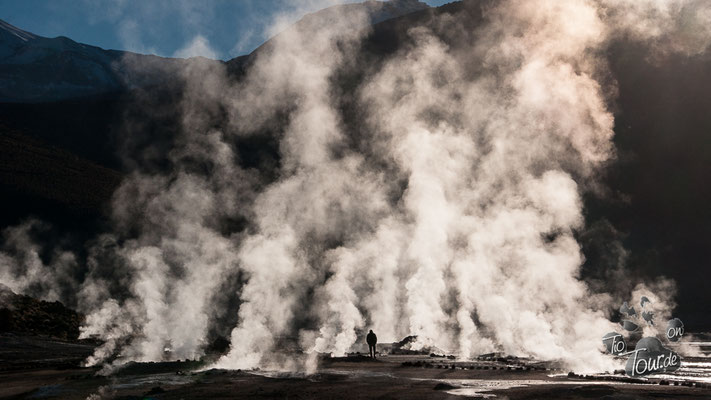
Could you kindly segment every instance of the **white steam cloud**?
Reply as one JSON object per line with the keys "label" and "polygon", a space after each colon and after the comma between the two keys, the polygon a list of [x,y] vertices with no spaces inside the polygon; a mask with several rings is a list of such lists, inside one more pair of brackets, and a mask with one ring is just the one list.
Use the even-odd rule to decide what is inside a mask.
{"label": "white steam cloud", "polygon": [[205,37],[201,35],[197,35],[184,47],[177,51],[174,55],[175,57],[184,58],[196,57],[199,56],[214,59],[218,58],[218,53],[210,46],[209,41]]}
{"label": "white steam cloud", "polygon": [[[709,8],[704,2],[549,0],[483,2],[483,22],[462,37],[472,41],[450,48],[438,33],[420,26],[409,31],[411,44],[375,67],[368,66],[358,86],[343,94],[338,83],[357,65],[361,43],[369,33],[365,15],[350,13],[326,24],[304,23],[279,35],[258,55],[241,82],[232,83],[221,66],[198,60],[188,64],[183,77],[187,85],[181,106],[183,127],[169,156],[173,169],[164,173],[133,173],[114,196],[116,232],[97,239],[90,252],[87,278],[81,284],[79,304],[89,314],[83,335],[97,335],[107,341],[87,363],[96,365],[121,351],[123,361],[197,358],[203,354],[213,317],[224,309],[223,290],[238,296],[237,326],[231,332],[231,351],[216,363],[227,368],[290,367],[293,359],[283,355],[292,343],[305,352],[345,354],[372,328],[383,342],[417,334],[416,349],[434,345],[465,359],[491,350],[563,361],[577,370],[611,368],[599,350],[601,335],[615,329],[605,312],[616,299],[593,293],[579,277],[583,256],[573,234],[584,226],[581,192],[595,189],[597,172],[614,156],[612,140],[614,121],[601,80],[608,75],[603,52],[612,41],[624,35],[653,43],[657,50],[692,54],[706,50]],[[242,168],[230,142],[273,127],[285,108],[290,114],[277,133],[281,162],[276,179],[265,185],[256,171]],[[17,274],[17,261],[2,260],[1,280],[22,291],[37,273]],[[468,26],[455,15],[443,14],[431,26],[454,30]],[[222,234],[221,222],[242,218],[250,225],[239,233]],[[340,108],[346,102],[357,110],[359,127],[348,127]],[[214,129],[209,117],[225,111],[233,131]],[[227,287],[223,284],[240,275],[240,284]],[[139,234],[124,240],[129,231]],[[31,250],[25,257],[33,265]]]}

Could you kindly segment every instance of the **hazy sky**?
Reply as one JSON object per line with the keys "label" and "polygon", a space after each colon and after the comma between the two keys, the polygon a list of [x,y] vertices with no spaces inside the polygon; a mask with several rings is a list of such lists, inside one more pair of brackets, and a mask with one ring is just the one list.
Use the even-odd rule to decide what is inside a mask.
{"label": "hazy sky", "polygon": [[[190,48],[192,53],[197,53],[214,58],[227,59],[250,52],[270,36],[268,29],[278,16],[284,22],[296,21],[305,13],[315,11],[334,4],[356,2],[361,0],[0,0],[0,19],[27,31],[46,37],[66,36],[76,41],[109,49],[117,49],[168,56],[180,56],[186,54],[185,50]],[[432,6],[439,6],[453,0],[422,0]]]}

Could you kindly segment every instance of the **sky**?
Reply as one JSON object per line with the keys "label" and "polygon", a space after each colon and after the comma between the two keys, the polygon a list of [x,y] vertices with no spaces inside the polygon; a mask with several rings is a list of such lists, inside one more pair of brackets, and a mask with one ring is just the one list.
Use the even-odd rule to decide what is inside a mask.
{"label": "sky", "polygon": [[[197,55],[226,60],[252,51],[272,35],[274,22],[287,23],[294,22],[305,14],[336,4],[357,2],[361,0],[0,0],[0,18],[21,29],[46,37],[66,36],[76,41],[105,48],[176,57]],[[424,0],[431,6],[440,6],[453,0]]]}

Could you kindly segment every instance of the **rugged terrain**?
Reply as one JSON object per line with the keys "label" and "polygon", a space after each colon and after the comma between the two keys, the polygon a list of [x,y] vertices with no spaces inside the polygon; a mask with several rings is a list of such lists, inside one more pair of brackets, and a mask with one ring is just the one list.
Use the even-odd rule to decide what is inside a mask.
{"label": "rugged terrain", "polygon": [[[443,357],[384,355],[373,361],[361,356],[322,358],[315,373],[225,370],[210,369],[206,364],[186,362],[131,364],[109,376],[98,375],[99,368],[79,368],[71,363],[78,355],[91,353],[91,346],[28,338],[16,339],[0,336],[5,345],[2,356],[4,364],[13,351],[31,354],[33,365],[26,364],[0,372],[1,399],[40,398],[84,399],[89,398],[140,399],[262,398],[336,398],[349,399],[372,398],[450,399],[466,397],[492,397],[514,399],[582,399],[586,398],[627,399],[679,398],[704,399],[711,395],[711,384],[653,379],[634,380],[619,376],[590,376],[568,375],[549,364],[508,358],[484,357],[471,361],[454,361]],[[53,360],[41,359],[42,352]]]}

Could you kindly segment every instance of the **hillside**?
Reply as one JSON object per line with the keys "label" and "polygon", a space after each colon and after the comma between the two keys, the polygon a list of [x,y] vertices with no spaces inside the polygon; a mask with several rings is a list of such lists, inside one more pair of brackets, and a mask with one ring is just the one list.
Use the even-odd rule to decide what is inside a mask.
{"label": "hillside", "polygon": [[79,328],[83,321],[83,316],[68,308],[59,302],[50,302],[38,300],[28,296],[15,294],[8,288],[0,283],[0,333],[9,333],[49,336],[54,338],[66,340],[77,340],[79,335]]}

